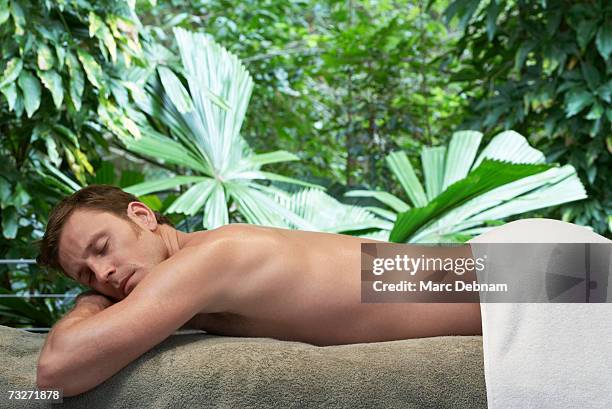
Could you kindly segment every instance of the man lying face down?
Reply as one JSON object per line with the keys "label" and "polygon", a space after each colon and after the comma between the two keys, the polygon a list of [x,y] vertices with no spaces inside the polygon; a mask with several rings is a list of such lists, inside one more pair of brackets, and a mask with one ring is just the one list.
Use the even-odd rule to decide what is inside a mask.
{"label": "man lying face down", "polygon": [[[94,388],[180,328],[202,329],[210,333],[231,336],[264,337],[326,345],[383,341],[446,335],[467,335],[482,334],[479,303],[361,303],[361,243],[378,242],[353,236],[262,227],[242,224],[231,224],[213,230],[185,233],[175,229],[165,217],[153,211],[134,196],[112,186],[92,185],[64,199],[51,213],[38,260],[39,264],[61,269],[67,276],[93,289],[77,297],[75,308],[56,324],[48,335],[38,360],[37,383],[39,388],[62,387],[66,396],[72,396]],[[468,246],[464,246],[467,257],[472,256]]]}

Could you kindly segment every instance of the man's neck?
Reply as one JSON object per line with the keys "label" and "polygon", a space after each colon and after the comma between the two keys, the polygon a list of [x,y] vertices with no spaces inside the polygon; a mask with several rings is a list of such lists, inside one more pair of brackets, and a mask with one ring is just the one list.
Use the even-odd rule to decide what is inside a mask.
{"label": "man's neck", "polygon": [[168,225],[164,224],[159,224],[159,234],[166,248],[168,257],[171,257],[183,248],[184,248],[189,240],[189,234],[180,231]]}

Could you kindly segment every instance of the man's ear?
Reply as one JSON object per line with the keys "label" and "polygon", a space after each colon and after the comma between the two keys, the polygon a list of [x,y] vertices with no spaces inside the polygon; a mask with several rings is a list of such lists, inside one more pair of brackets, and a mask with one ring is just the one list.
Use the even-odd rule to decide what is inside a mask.
{"label": "man's ear", "polygon": [[156,229],[158,225],[156,217],[153,211],[147,206],[143,202],[133,201],[128,204],[127,211],[128,217],[145,229],[152,231]]}

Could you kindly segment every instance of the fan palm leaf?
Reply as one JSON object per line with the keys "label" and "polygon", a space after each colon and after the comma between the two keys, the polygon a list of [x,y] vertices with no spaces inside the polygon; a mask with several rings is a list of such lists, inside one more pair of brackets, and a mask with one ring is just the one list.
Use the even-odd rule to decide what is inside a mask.
{"label": "fan palm leaf", "polygon": [[[288,177],[260,170],[265,164],[297,160],[297,156],[285,151],[270,152],[255,154],[240,134],[253,86],[253,79],[239,59],[213,40],[209,35],[176,29],[174,33],[181,59],[181,70],[173,70],[167,67],[158,67],[156,76],[147,86],[145,95],[135,96],[139,108],[147,117],[140,115],[141,138],[123,141],[127,149],[188,170],[190,174],[157,181],[149,181],[126,188],[130,193],[142,195],[187,185],[188,189],[177,198],[167,211],[192,216],[203,210],[202,224],[206,228],[214,228],[229,222],[229,203],[235,203],[238,210],[250,223],[268,225],[305,227],[310,225],[273,200],[271,195],[276,189],[256,182],[258,180],[290,183],[313,187],[318,186]],[[168,136],[159,131],[155,127],[167,130]]]}
{"label": "fan palm leaf", "polygon": [[[478,148],[483,135],[474,131],[462,131],[454,134],[448,147],[425,147],[420,154],[425,188],[420,183],[412,166],[403,153],[394,151],[387,159],[390,168],[405,189],[414,189],[406,194],[416,208],[399,210],[393,195],[383,197],[380,192],[366,194],[362,191],[347,192],[347,196],[371,196],[393,209],[392,213],[376,213],[395,224],[389,236],[391,241],[408,242],[427,242],[460,241],[493,228],[490,224],[513,215],[586,198],[586,192],[573,167],[568,165],[560,167],[545,164],[544,154],[530,146],[523,136],[513,131],[506,131],[496,135],[478,155]],[[422,206],[424,194],[426,198],[426,204]]]}

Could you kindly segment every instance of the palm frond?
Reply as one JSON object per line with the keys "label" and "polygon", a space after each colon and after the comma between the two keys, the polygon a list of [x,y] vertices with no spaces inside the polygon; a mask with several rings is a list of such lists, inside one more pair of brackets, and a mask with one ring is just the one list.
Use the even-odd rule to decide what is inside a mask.
{"label": "palm frond", "polygon": [[344,204],[338,201],[334,198],[323,191],[318,189],[303,189],[295,193],[284,195],[275,195],[275,200],[301,217],[312,224],[314,230],[318,231],[338,233],[371,229],[380,229],[389,230],[392,226],[392,222],[381,219],[363,207]]}
{"label": "palm frond", "polygon": [[438,218],[450,210],[478,196],[498,187],[534,174],[540,173],[551,167],[547,165],[525,164],[514,164],[487,159],[482,162],[480,166],[466,177],[450,186],[426,206],[418,208],[399,214],[390,235],[390,240],[396,242],[403,242],[408,239],[419,229],[432,220]]}

